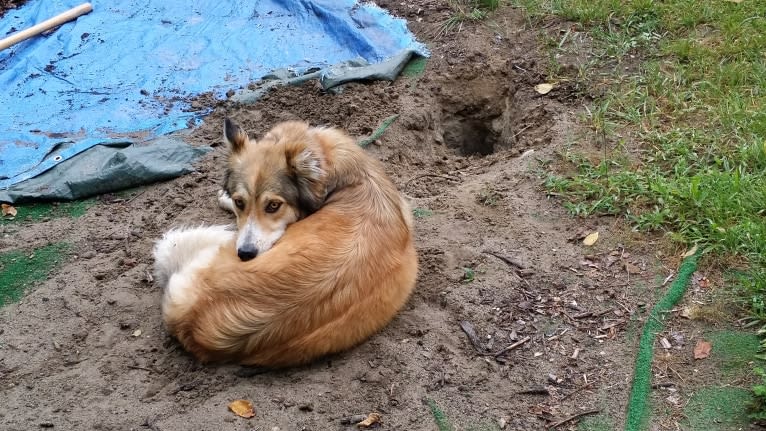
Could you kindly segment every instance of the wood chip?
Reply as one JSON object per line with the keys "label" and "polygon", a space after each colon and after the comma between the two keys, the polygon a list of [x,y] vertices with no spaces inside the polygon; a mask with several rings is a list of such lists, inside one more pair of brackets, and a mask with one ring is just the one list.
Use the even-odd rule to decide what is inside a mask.
{"label": "wood chip", "polygon": [[580,350],[579,348],[575,348],[575,349],[572,355],[571,354],[571,359],[575,359],[575,361],[578,357],[580,352]]}
{"label": "wood chip", "polygon": [[380,423],[382,418],[382,414],[375,412],[368,414],[367,418],[357,424],[357,427],[362,428],[368,428],[375,424]]}

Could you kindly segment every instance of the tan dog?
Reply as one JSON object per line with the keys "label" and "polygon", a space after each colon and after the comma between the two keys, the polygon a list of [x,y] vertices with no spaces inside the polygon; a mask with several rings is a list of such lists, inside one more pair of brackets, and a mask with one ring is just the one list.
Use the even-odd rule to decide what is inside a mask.
{"label": "tan dog", "polygon": [[413,241],[411,209],[385,173],[380,163],[366,153],[348,136],[337,129],[313,128],[302,122],[279,123],[258,142],[249,141],[246,132],[226,119],[223,136],[231,151],[224,189],[219,195],[220,204],[236,213],[238,230],[220,226],[173,230],[165,234],[154,249],[156,279],[164,288],[162,310],[167,329],[200,361],[233,361],[249,365],[281,367],[307,363],[321,356],[346,350],[360,343],[387,325],[408,299],[416,283],[418,263]]}

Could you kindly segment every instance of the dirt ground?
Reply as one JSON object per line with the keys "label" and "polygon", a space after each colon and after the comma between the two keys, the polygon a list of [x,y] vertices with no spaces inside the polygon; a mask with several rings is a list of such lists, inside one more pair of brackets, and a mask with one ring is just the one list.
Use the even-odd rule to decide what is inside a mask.
{"label": "dirt ground", "polygon": [[[660,284],[670,272],[651,237],[625,243],[630,234],[614,219],[575,220],[543,192],[538,166],[579,136],[575,117],[582,112],[582,102],[564,85],[543,96],[532,87],[544,81],[547,57],[540,52],[540,30],[556,33],[566,24],[552,21],[542,28],[530,28],[519,11],[506,7],[484,24],[465,23],[459,33],[439,34],[439,26],[451,14],[446,2],[424,0],[377,2],[410,21],[410,29],[433,50],[423,76],[404,76],[394,82],[348,84],[337,94],[323,93],[315,83],[279,88],[253,106],[237,106],[224,101],[189,138],[190,143],[215,147],[188,176],[132,192],[127,199],[102,199],[81,217],[1,226],[0,251],[64,240],[73,244],[73,254],[59,271],[19,302],[0,309],[0,428],[7,430],[53,429],[138,430],[337,430],[356,428],[340,422],[345,417],[380,411],[385,430],[437,430],[426,400],[433,400],[457,429],[485,429],[540,430],[553,423],[586,410],[599,409],[619,429],[623,424],[639,330]],[[400,117],[368,150],[382,161],[416,210],[416,237],[421,267],[416,293],[389,327],[357,348],[302,368],[258,374],[238,366],[200,366],[168,336],[160,321],[160,289],[150,280],[152,243],[167,229],[184,224],[227,223],[232,217],[218,208],[215,199],[226,154],[220,139],[223,115],[230,115],[256,137],[281,119],[300,119],[342,127],[361,139],[371,133],[383,120],[397,113]],[[257,417],[248,420],[235,417],[225,406],[238,397],[253,400]],[[598,244],[588,249],[580,240],[592,230],[600,233]],[[576,420],[558,429],[574,428]]]}

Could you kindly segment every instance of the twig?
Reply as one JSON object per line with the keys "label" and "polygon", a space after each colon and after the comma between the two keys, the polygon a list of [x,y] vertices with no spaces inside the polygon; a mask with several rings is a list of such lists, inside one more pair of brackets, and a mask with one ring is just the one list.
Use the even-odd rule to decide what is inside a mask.
{"label": "twig", "polygon": [[461,321],[460,326],[471,342],[471,343],[478,354],[482,356],[492,356],[496,358],[508,352],[517,348],[531,339],[530,336],[526,336],[526,337],[496,352],[488,352],[479,340],[479,338],[476,334],[473,324],[467,321]]}
{"label": "twig", "polygon": [[526,337],[502,349],[493,355],[493,356],[498,357],[504,354],[517,348],[531,339],[530,336],[526,336]]}
{"label": "twig", "polygon": [[526,269],[526,266],[524,265],[518,260],[514,258],[502,255],[498,253],[488,250],[484,250],[483,253],[491,255],[501,260],[507,264],[518,268],[521,270]]}
{"label": "twig", "polygon": [[596,381],[588,383],[587,383],[576,389],[564,396],[558,402],[562,402],[567,399],[586,389],[591,387],[595,382]]}
{"label": "twig", "polygon": [[126,205],[129,204],[137,198],[144,194],[147,190],[148,189],[144,189],[126,201],[125,202]]}
{"label": "twig", "polygon": [[583,416],[595,414],[600,412],[600,409],[593,409],[573,415],[565,419],[555,423],[548,428],[550,429],[554,429],[569,422],[579,418]]}

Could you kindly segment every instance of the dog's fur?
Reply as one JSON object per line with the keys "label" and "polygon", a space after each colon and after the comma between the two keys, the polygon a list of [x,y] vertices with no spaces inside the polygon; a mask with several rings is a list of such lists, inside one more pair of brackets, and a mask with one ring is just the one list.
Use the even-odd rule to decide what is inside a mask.
{"label": "dog's fur", "polygon": [[171,230],[154,247],[156,281],[164,287],[162,310],[167,329],[201,362],[223,361],[271,367],[284,367],[308,363],[324,355],[344,351],[360,343],[387,325],[408,299],[416,283],[418,260],[414,249],[411,210],[379,164],[348,136],[338,129],[310,127],[304,122],[286,122],[277,125],[259,141],[251,141],[243,130],[226,119],[223,135],[231,150],[224,188],[219,194],[219,204],[237,214],[237,230],[221,226]]}

